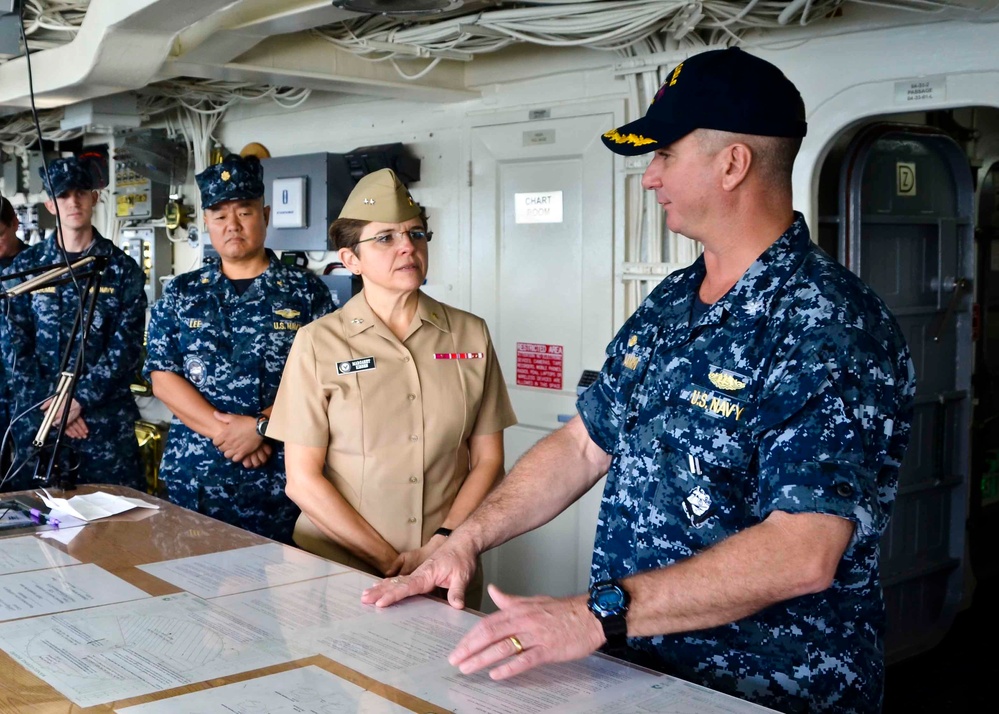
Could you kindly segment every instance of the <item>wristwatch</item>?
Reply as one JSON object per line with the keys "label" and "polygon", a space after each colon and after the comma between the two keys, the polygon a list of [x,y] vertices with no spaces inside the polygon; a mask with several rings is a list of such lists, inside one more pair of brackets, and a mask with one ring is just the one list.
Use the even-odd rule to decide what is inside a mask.
{"label": "wristwatch", "polygon": [[256,431],[259,436],[263,438],[266,437],[266,428],[269,422],[269,418],[265,415],[262,414],[257,417],[256,424]]}
{"label": "wristwatch", "polygon": [[609,654],[620,654],[626,649],[627,639],[627,630],[626,615],[630,602],[630,597],[627,591],[623,589],[616,579],[609,579],[596,582],[589,588],[588,608],[601,623],[607,643],[600,649]]}

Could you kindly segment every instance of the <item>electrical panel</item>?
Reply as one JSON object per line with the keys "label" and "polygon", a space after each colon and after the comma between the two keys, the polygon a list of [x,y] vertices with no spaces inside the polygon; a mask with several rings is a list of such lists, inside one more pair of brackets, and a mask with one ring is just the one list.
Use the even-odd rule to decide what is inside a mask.
{"label": "electrical panel", "polygon": [[27,243],[29,234],[36,231],[41,232],[55,228],[55,217],[41,204],[30,204],[26,205],[15,207],[22,234]]}
{"label": "electrical panel", "polygon": [[187,177],[187,149],[185,143],[170,137],[164,129],[145,129],[115,135],[114,162],[115,190],[115,214],[118,219],[129,221],[135,220],[140,221],[163,219],[170,192],[170,186],[182,183]]}
{"label": "electrical panel", "polygon": [[3,159],[0,165],[0,169],[2,169],[3,189],[0,193],[4,195],[12,195],[20,192],[24,192],[25,186],[23,165],[20,158],[15,155],[3,154]]}
{"label": "electrical panel", "polygon": [[421,161],[402,143],[389,144],[360,147],[344,155],[351,175],[355,183],[366,174],[385,168],[390,168],[395,172],[402,183],[407,186],[420,180]]}
{"label": "electrical panel", "polygon": [[163,217],[163,213],[169,197],[168,185],[156,182],[140,174],[127,162],[115,161],[115,214],[118,219],[127,220],[154,219]]}
{"label": "electrical panel", "polygon": [[[311,154],[261,159],[265,191],[264,203],[272,208],[272,220],[267,229],[266,246],[274,250],[327,251],[327,227],[337,216],[354,185],[343,155],[322,152]],[[300,195],[288,189],[298,179]],[[278,220],[273,221],[276,212]]]}
{"label": "electrical panel", "polygon": [[363,284],[360,277],[352,274],[345,270],[334,271],[334,273],[320,276],[321,279],[330,291],[334,306],[337,309],[341,308],[349,299],[362,290]]}
{"label": "electrical panel", "polygon": [[172,268],[171,245],[162,228],[126,228],[121,231],[119,242],[121,249],[143,269],[145,280],[145,289],[147,300],[150,306],[160,296],[162,287],[159,277],[170,274]]}
{"label": "electrical panel", "polygon": [[266,245],[274,250],[327,251],[327,229],[337,217],[358,180],[368,173],[384,168],[392,168],[405,185],[418,181],[420,174],[420,160],[410,154],[405,144],[397,143],[359,148],[347,154],[319,153],[261,159],[265,190],[265,205],[271,206],[271,221],[267,230]]}
{"label": "electrical panel", "polygon": [[188,168],[188,149],[183,140],[170,137],[165,129],[144,129],[114,135],[114,158],[116,162],[125,164],[142,176],[150,179],[154,182],[168,186],[181,184],[186,180]]}
{"label": "electrical panel", "polygon": [[45,166],[45,162],[41,150],[26,151],[27,163],[26,184],[21,188],[30,194],[39,194],[45,191],[43,182],[40,175],[39,170]]}

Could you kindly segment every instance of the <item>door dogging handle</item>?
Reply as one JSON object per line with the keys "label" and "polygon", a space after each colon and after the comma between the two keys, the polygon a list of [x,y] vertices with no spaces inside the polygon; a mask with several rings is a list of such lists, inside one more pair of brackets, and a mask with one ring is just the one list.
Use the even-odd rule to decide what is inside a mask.
{"label": "door dogging handle", "polygon": [[[932,338],[934,342],[939,342],[943,331],[949,319],[956,309],[962,293],[969,291],[972,283],[969,279],[963,278],[956,278],[948,276],[943,281],[942,285],[943,289],[952,291],[952,295],[945,310],[937,319],[931,330]],[[935,279],[930,283],[934,289],[936,288],[937,280]]]}

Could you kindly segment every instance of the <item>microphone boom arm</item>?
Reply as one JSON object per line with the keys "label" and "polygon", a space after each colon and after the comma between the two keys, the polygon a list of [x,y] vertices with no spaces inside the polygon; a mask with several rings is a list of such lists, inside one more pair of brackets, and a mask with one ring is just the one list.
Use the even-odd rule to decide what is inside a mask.
{"label": "microphone boom arm", "polygon": [[[6,291],[0,290],[0,299],[16,297],[34,292],[40,289],[65,283],[76,278],[82,278],[86,303],[81,302],[75,316],[70,335],[61,359],[60,375],[54,395],[32,443],[39,460],[36,466],[36,478],[38,478],[37,469],[41,464],[41,453],[58,414],[61,413],[44,479],[47,486],[51,483],[51,478],[68,419],[69,407],[72,403],[78,379],[83,366],[81,360],[95,310],[103,271],[108,262],[107,256],[85,256],[70,264],[65,263],[42,266],[28,270],[3,276],[7,279],[36,275]],[[70,370],[69,365],[78,329],[80,333],[78,356]],[[67,488],[73,488],[76,484],[70,484]],[[82,273],[77,273],[81,269],[87,269]]]}

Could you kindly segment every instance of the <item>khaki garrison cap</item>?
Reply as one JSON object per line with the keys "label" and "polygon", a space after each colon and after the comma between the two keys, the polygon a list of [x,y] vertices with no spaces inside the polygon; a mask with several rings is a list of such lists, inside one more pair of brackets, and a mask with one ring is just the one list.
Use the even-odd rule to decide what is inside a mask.
{"label": "khaki garrison cap", "polygon": [[360,179],[350,194],[338,217],[350,219],[388,223],[401,223],[420,215],[422,209],[412,198],[406,188],[391,169],[386,168],[368,174]]}

